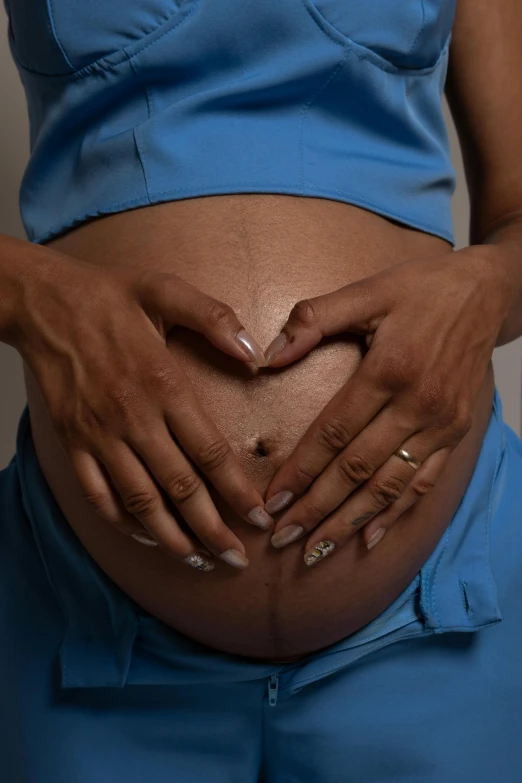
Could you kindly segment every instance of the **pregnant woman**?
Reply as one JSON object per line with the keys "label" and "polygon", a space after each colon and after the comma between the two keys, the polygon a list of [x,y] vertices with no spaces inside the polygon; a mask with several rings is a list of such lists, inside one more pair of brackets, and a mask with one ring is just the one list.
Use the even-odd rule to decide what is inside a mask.
{"label": "pregnant woman", "polygon": [[[522,335],[522,6],[515,0],[145,0],[6,0],[10,48],[28,99],[32,151],[19,193],[27,240],[0,236],[0,338],[20,351],[29,399],[18,426],[16,454],[0,476],[0,751],[4,783],[269,783],[342,782],[517,783],[522,779],[522,509],[522,440],[504,423],[491,363],[493,349]],[[470,246],[456,251],[449,204],[456,182],[441,105],[444,88],[462,143],[471,203]]]}

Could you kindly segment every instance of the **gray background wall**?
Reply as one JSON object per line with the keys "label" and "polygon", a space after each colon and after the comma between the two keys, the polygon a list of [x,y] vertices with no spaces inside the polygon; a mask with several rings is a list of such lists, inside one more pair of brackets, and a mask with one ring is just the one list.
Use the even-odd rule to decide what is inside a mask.
{"label": "gray background wall", "polygon": [[[26,239],[18,210],[18,189],[28,156],[29,145],[25,98],[18,75],[10,56],[7,40],[7,22],[3,4],[0,11],[0,232]],[[14,452],[15,436],[19,416],[25,403],[25,396],[20,359],[14,350],[0,343],[0,469],[6,465]],[[495,350],[493,359],[497,386],[502,397],[505,420],[518,434],[522,434],[521,425],[522,392],[521,388],[522,340],[519,340]],[[452,153],[459,180],[453,201],[453,208],[458,249],[467,245],[468,199],[458,142],[450,115],[445,105],[446,118],[452,141]]]}

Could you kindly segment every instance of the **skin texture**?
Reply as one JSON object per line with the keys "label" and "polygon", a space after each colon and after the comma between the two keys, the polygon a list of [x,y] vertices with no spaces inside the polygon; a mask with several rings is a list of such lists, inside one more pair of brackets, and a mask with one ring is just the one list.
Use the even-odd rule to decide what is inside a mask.
{"label": "skin texture", "polygon": [[[522,126],[522,54],[518,46],[522,33],[522,6],[515,0],[492,4],[484,0],[458,0],[446,91],[461,140],[471,201],[471,243],[489,245],[488,253],[464,255],[466,265],[478,259],[494,300],[505,307],[503,322],[495,305],[487,316],[489,325],[479,340],[485,343],[464,417],[459,409],[459,435],[465,432],[440,468],[434,487],[403,513],[375,548],[368,552],[359,530],[317,569],[304,566],[302,540],[276,551],[270,544],[266,533],[247,525],[212,493],[223,520],[244,544],[251,566],[240,571],[220,562],[209,575],[190,570],[159,548],[143,547],[103,521],[83,499],[27,366],[27,385],[37,452],[47,479],[73,529],[104,570],[143,607],[177,629],[212,646],[242,655],[280,659],[302,655],[338,640],[370,621],[400,592],[429,555],[457,507],[471,475],[490,413],[493,385],[491,363],[485,359],[490,342],[501,344],[521,334],[522,162],[519,148]],[[277,196],[239,195],[176,202],[101,219],[70,233],[53,244],[69,255],[106,268],[114,264],[173,272],[207,293],[232,305],[242,323],[264,347],[278,334],[297,300],[324,295],[411,260],[412,280],[416,264],[430,260],[450,264],[450,248],[444,241],[401,226],[360,209],[324,200]],[[232,446],[246,473],[262,495],[314,418],[356,372],[367,349],[363,338],[342,332],[332,334],[286,368],[263,370],[253,378],[195,334],[178,329],[167,340],[169,351],[182,361],[203,405]],[[473,311],[463,322],[462,352],[474,341]],[[406,338],[398,331],[379,346],[385,356]],[[449,362],[443,341],[437,365]],[[507,279],[512,281],[513,293],[506,294]]]}
{"label": "skin texture", "polygon": [[[270,534],[245,523],[209,488],[223,521],[244,545],[250,565],[241,571],[217,560],[213,572],[205,573],[188,568],[159,547],[145,547],[104,521],[82,497],[73,471],[56,435],[30,370],[26,369],[27,388],[37,455],[50,486],[72,528],[108,575],[145,609],[178,630],[213,647],[247,656],[278,659],[303,655],[339,640],[374,618],[406,586],[432,550],[453,515],[471,475],[491,409],[493,386],[491,368],[474,411],[474,425],[457,448],[436,488],[407,513],[379,545],[369,552],[359,534],[320,567],[309,569],[304,563],[302,541],[278,551],[270,543]],[[211,296],[227,302],[264,349],[277,333],[296,298],[322,294],[408,259],[434,257],[450,249],[444,240],[404,227],[356,207],[321,199],[305,199],[291,196],[238,194],[168,203],[98,219],[52,242],[54,248],[103,269],[123,260],[126,267],[173,272]],[[357,335],[342,335],[326,341],[286,370],[260,370],[256,376],[193,331],[177,328],[168,334],[168,351],[181,362],[205,410],[229,442],[247,476],[262,496],[275,472],[321,409],[358,367],[367,348]]]}

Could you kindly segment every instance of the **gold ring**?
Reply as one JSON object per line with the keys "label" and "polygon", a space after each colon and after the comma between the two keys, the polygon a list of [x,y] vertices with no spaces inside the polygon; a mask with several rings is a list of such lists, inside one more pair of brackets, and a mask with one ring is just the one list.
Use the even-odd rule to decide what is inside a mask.
{"label": "gold ring", "polygon": [[403,448],[399,448],[394,454],[395,456],[399,457],[409,464],[412,468],[417,469],[421,466],[421,462],[410,454]]}

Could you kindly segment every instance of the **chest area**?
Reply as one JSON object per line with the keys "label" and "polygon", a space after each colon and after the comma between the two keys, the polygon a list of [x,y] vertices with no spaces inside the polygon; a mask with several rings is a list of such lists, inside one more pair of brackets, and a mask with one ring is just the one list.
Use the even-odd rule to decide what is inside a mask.
{"label": "chest area", "polygon": [[287,46],[293,56],[312,57],[320,39],[341,46],[351,46],[363,57],[368,54],[377,66],[420,70],[428,68],[436,62],[451,33],[457,0],[4,0],[9,19],[9,38],[14,56],[22,67],[46,75],[72,74],[117,52],[132,54],[146,47],[154,47],[157,41],[168,35],[170,47],[175,48],[181,39],[189,37],[195,54],[199,50],[208,57],[208,40],[215,42],[215,50],[231,57],[248,57],[248,52],[257,51],[269,62],[272,52]]}

